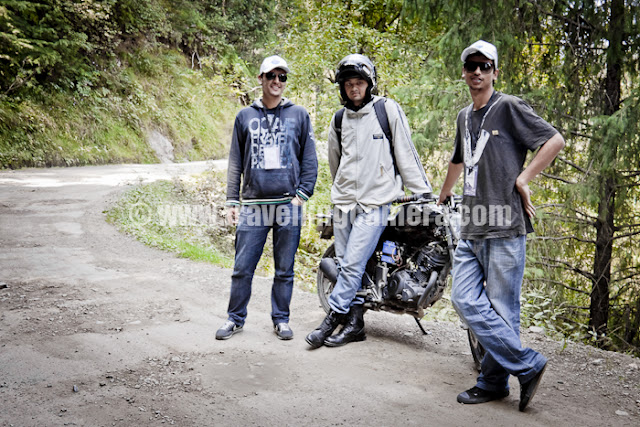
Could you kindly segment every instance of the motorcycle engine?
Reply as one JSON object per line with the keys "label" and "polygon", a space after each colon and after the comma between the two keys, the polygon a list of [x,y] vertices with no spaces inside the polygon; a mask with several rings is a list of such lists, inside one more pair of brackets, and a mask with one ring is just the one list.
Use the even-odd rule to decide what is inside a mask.
{"label": "motorcycle engine", "polygon": [[439,272],[445,265],[448,259],[448,255],[445,249],[438,244],[422,246],[412,258],[412,262],[405,268],[401,268],[390,275],[387,286],[383,288],[383,298],[391,301],[402,302],[411,306],[416,306],[424,292],[433,271]]}

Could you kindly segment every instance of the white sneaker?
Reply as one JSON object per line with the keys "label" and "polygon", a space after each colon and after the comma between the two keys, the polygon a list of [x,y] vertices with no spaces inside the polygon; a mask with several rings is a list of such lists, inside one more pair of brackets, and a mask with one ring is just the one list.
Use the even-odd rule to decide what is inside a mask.
{"label": "white sneaker", "polygon": [[293,337],[293,333],[288,323],[282,322],[274,326],[274,330],[279,339],[284,340],[291,340]]}
{"label": "white sneaker", "polygon": [[237,326],[232,320],[227,320],[221,328],[217,330],[216,335],[216,340],[225,340],[230,338],[234,334],[242,331],[243,326]]}

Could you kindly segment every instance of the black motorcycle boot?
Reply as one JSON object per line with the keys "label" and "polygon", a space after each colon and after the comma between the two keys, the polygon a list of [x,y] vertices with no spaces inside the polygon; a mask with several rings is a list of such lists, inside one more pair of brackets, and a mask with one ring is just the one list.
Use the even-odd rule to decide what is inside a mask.
{"label": "black motorcycle boot", "polygon": [[366,338],[364,327],[364,309],[363,305],[353,305],[351,308],[347,316],[347,323],[338,335],[330,336],[324,340],[324,344],[329,347],[335,347],[342,346],[351,342],[364,341]]}
{"label": "black motorcycle boot", "polygon": [[318,348],[322,346],[324,342],[342,322],[343,324],[346,315],[331,310],[327,315],[319,327],[306,336],[305,341],[313,348]]}

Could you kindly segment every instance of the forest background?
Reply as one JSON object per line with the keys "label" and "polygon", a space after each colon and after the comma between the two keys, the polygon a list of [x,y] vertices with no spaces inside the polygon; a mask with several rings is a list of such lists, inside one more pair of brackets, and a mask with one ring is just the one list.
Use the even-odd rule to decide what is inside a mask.
{"label": "forest background", "polygon": [[[30,1],[3,0],[0,6],[0,166],[4,168],[68,166],[122,162],[157,162],[149,138],[159,134],[171,142],[176,161],[225,158],[234,115],[259,93],[255,77],[259,63],[265,55],[281,54],[293,68],[286,95],[310,111],[320,148],[331,116],[340,106],[333,78],[337,62],[348,53],[362,53],[372,58],[378,68],[380,93],[398,100],[408,115],[415,143],[436,191],[441,186],[452,146],[457,112],[471,101],[461,75],[460,51],[479,38],[496,44],[500,55],[497,89],[523,98],[562,133],[568,143],[564,151],[533,185],[537,207],[536,234],[529,239],[528,264],[523,292],[523,325],[542,325],[547,331],[609,349],[640,354],[640,197],[640,138],[638,132],[640,117],[640,8],[636,0],[565,1],[371,0],[334,1],[296,0],[251,1],[247,0],[52,0]],[[313,266],[322,249],[311,236],[300,247]],[[210,177],[208,190],[220,192],[220,177]],[[207,230],[210,245],[219,245],[219,237]],[[318,203],[329,203],[326,191],[318,191]],[[130,200],[139,201],[146,189],[136,189]],[[152,191],[184,192],[184,185]],[[325,166],[320,181],[328,186]]]}

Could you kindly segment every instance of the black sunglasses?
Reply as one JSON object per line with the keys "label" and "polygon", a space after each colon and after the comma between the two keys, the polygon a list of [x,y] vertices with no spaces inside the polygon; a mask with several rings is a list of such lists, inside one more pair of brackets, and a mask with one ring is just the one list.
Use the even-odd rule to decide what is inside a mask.
{"label": "black sunglasses", "polygon": [[[275,77],[276,79],[276,74],[273,72],[268,72],[264,74],[267,80],[273,80]],[[287,78],[287,74],[279,74],[277,76],[280,82],[286,82],[288,77]]]}
{"label": "black sunglasses", "polygon": [[484,62],[466,61],[464,64],[464,69],[468,72],[475,72],[478,67],[480,67],[481,72],[485,74],[489,73],[494,67],[492,63],[490,62]]}

